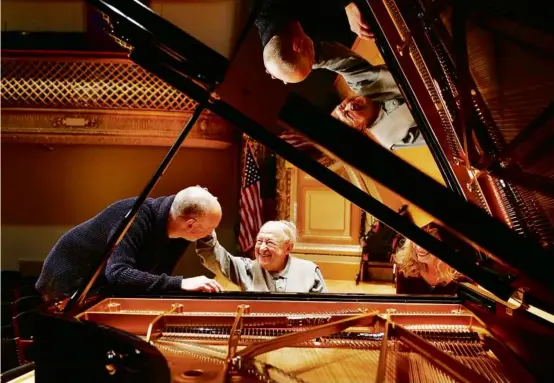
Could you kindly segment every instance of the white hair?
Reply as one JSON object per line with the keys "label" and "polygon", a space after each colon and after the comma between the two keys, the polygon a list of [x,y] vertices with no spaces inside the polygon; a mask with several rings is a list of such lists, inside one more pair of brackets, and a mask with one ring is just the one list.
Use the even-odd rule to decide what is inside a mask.
{"label": "white hair", "polygon": [[268,221],[262,226],[262,230],[266,225],[275,225],[280,226],[282,230],[286,237],[286,240],[292,244],[293,246],[296,244],[297,238],[297,229],[295,224],[289,221],[284,220],[281,220],[277,221]]}
{"label": "white hair", "polygon": [[219,203],[216,198],[206,189],[199,186],[193,186],[182,190],[177,193],[172,204],[170,213],[174,217],[190,217],[195,218],[200,217],[211,211],[215,208],[219,208]]}

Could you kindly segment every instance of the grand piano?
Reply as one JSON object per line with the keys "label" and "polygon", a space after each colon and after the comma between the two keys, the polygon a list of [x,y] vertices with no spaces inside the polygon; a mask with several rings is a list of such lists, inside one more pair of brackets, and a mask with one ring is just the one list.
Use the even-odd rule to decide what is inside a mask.
{"label": "grand piano", "polygon": [[[82,287],[66,302],[50,302],[41,309],[28,354],[33,362],[36,382],[66,381],[107,382],[339,382],[396,381],[537,382],[554,380],[554,319],[553,150],[552,100],[554,89],[552,30],[539,6],[527,11],[502,1],[369,0],[358,5],[375,33],[376,43],[408,103],[446,183],[446,188],[359,132],[345,126],[284,86],[270,105],[240,67],[247,54],[239,48],[229,61],[136,1],[87,0],[104,18],[106,32],[129,51],[130,59],[198,102],[195,112],[107,246],[105,255]],[[210,110],[398,232],[423,247],[473,281],[460,284],[457,296],[226,293],[128,297],[91,294],[92,288],[109,255],[127,231],[135,215],[203,110]],[[278,137],[283,127],[301,135],[326,153],[362,172],[433,216],[442,225],[472,247],[471,251],[440,241],[319,162]],[[510,41],[510,47],[493,44],[490,36]]]}

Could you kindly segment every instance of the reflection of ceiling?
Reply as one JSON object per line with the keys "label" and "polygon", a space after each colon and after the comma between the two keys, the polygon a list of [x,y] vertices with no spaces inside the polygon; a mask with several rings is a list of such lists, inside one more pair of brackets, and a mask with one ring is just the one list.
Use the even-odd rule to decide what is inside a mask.
{"label": "reflection of ceiling", "polygon": [[[227,57],[233,52],[234,42],[242,29],[252,0],[151,0],[149,5],[153,10],[185,31],[223,55]],[[52,32],[86,32],[86,9],[84,0],[2,0],[1,31]]]}

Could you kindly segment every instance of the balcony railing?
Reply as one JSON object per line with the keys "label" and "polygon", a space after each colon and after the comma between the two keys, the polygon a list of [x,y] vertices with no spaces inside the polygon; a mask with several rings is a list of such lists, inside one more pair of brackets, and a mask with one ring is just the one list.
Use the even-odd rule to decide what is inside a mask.
{"label": "balcony railing", "polygon": [[[58,144],[67,143],[71,144],[92,143],[143,145],[170,145],[196,106],[195,101],[119,54],[37,51],[2,51],[2,62],[1,101],[2,105],[2,141]],[[236,134],[226,122],[210,113],[204,113],[185,142],[183,146],[225,147],[234,141]]]}

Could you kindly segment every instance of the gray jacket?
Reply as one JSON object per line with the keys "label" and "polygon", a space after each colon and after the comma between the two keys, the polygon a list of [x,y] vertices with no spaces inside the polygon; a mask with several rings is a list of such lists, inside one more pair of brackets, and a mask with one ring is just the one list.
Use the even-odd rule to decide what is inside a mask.
{"label": "gray jacket", "polygon": [[317,47],[316,62],[312,69],[326,69],[341,75],[352,90],[357,94],[368,98],[380,104],[381,111],[375,122],[368,128],[374,137],[385,147],[392,150],[400,148],[425,145],[425,142],[392,75],[384,65],[378,66],[373,66],[365,59],[341,44],[332,42],[320,42]]}

